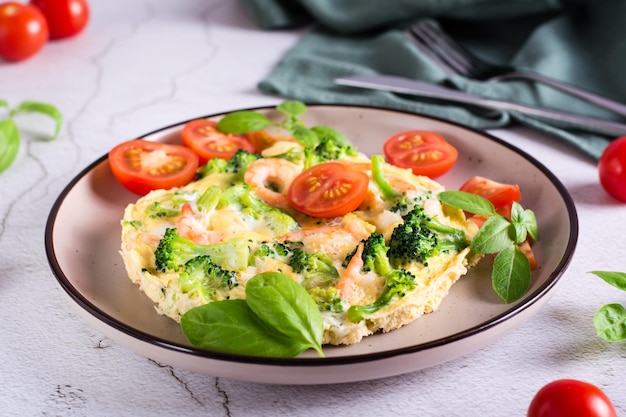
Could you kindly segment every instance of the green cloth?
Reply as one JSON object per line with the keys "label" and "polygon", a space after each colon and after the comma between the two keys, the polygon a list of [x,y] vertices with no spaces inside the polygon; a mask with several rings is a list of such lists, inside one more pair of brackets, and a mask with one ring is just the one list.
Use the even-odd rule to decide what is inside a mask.
{"label": "green cloth", "polygon": [[309,30],[258,86],[262,92],[311,103],[336,103],[380,106],[434,116],[481,129],[499,128],[519,124],[531,126],[568,143],[595,161],[612,138],[592,132],[576,130],[564,124],[549,124],[515,112],[478,111],[453,104],[384,92],[335,85],[333,81],[337,77],[354,74],[390,74],[449,85],[484,97],[506,99],[622,122],[624,118],[543,85],[521,80],[484,82],[448,75],[420,51],[404,33],[404,27],[421,17],[435,17],[446,31],[476,54],[493,62],[511,64],[519,68],[530,69],[601,94],[621,102],[626,102],[626,85],[624,73],[626,66],[626,0],[413,0],[243,0],[260,27],[271,30],[309,26]]}

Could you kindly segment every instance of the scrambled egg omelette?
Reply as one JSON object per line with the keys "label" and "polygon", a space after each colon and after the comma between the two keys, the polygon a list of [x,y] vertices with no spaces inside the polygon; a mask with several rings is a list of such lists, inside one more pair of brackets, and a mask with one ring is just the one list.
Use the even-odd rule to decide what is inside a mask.
{"label": "scrambled egg omelette", "polygon": [[[184,313],[194,307],[218,300],[244,298],[246,282],[258,273],[269,271],[280,271],[302,285],[317,303],[324,319],[324,344],[353,344],[376,332],[387,332],[399,328],[436,309],[453,284],[477,261],[468,244],[477,231],[476,225],[466,220],[462,211],[440,204],[436,195],[444,189],[438,182],[382,161],[382,176],[395,192],[394,196],[385,195],[374,175],[372,159],[358,152],[348,152],[332,162],[365,173],[369,179],[364,199],[353,211],[332,218],[314,217],[293,207],[288,197],[288,190],[295,179],[311,166],[329,162],[303,157],[303,147],[296,142],[279,142],[259,155],[240,152],[230,161],[217,160],[200,169],[198,179],[180,188],[153,191],[126,207],[122,221],[121,252],[128,275],[155,304],[158,312],[178,321]],[[396,292],[389,293],[389,279],[394,270],[411,283]],[[348,313],[351,306],[368,306],[358,318]],[[457,244],[440,245],[451,236],[457,238]],[[200,263],[203,274],[194,272]]]}

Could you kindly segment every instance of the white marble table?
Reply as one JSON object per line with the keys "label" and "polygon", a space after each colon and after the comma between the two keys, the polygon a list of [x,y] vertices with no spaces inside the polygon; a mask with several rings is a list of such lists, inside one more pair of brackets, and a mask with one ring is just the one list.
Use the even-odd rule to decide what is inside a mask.
{"label": "white marble table", "polygon": [[547,305],[530,321],[486,348],[441,366],[386,379],[330,386],[273,386],[215,378],[167,366],[134,353],[106,338],[80,318],[49,269],[43,243],[45,223],[53,202],[68,182],[88,164],[105,153],[115,144],[163,126],[214,112],[278,103],[281,99],[260,94],[255,86],[300,36],[300,32],[260,32],[237,2],[230,0],[135,0],[93,0],[91,21],[86,31],[76,38],[52,43],[31,60],[16,64],[0,63],[0,97],[13,105],[28,98],[58,105],[66,119],[57,142],[31,141],[26,133],[19,156],[12,167],[0,176],[0,410],[2,416],[153,416],[157,415],[252,416],[360,416],[365,415],[430,416],[522,416],[537,389],[556,378],[578,378],[601,386],[612,399],[619,414],[626,414],[626,344],[609,344],[596,337],[591,316],[604,303],[626,301],[626,296],[587,273],[592,269],[626,270],[626,206],[610,199],[598,185],[596,166],[578,153],[530,131],[495,131],[496,135],[528,151],[553,170],[569,190],[576,203],[581,224],[578,248],[559,288]]}

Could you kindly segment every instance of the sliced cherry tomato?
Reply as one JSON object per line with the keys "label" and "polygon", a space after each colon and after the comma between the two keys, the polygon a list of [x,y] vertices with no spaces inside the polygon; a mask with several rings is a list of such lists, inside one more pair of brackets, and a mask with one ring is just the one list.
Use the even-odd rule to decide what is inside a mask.
{"label": "sliced cherry tomato", "polygon": [[40,50],[47,41],[49,36],[48,26],[45,18],[37,7],[27,4],[23,4],[15,2],[7,2],[0,5],[0,57],[8,61],[16,62],[29,58]]}
{"label": "sliced cherry tomato", "polygon": [[519,248],[529,261],[530,266],[531,270],[536,270],[538,267],[538,263],[533,250],[532,249],[529,239],[525,240],[525,241],[518,245]]}
{"label": "sliced cherry tomato", "polygon": [[427,176],[431,178],[435,178],[442,175],[451,169],[458,157],[458,151],[436,132],[415,130],[398,133],[390,137],[384,144],[383,149],[386,158],[390,163],[399,167],[411,169],[414,174]]}
{"label": "sliced cherry tomato", "polygon": [[44,15],[48,24],[50,36],[51,39],[59,39],[74,36],[83,30],[89,19],[89,8],[86,0],[30,0],[30,3],[38,8]]}
{"label": "sliced cherry tomato", "polygon": [[589,383],[572,379],[560,379],[549,383],[540,389],[536,394],[531,402],[526,417],[617,417],[615,408],[606,394],[596,386]]}
{"label": "sliced cherry tomato", "polygon": [[460,190],[481,196],[489,200],[497,210],[503,207],[510,207],[514,201],[518,201],[521,200],[521,192],[518,185],[508,184],[498,182],[479,176],[475,176],[471,178],[460,187]]}
{"label": "sliced cherry tomato", "polygon": [[611,196],[620,201],[626,202],[626,136],[615,139],[606,147],[600,158],[598,164],[599,175],[600,181],[603,187]]}
{"label": "sliced cherry tomato", "polygon": [[297,176],[290,185],[287,196],[291,205],[304,213],[313,217],[328,218],[342,216],[358,208],[365,198],[369,183],[369,177],[366,173],[349,167],[339,162],[328,162],[312,166]]}
{"label": "sliced cherry tomato", "polygon": [[207,161],[214,158],[229,159],[240,149],[250,152],[256,152],[254,147],[243,135],[238,135],[228,134],[218,131],[216,127],[217,123],[206,119],[198,119],[186,123],[182,131],[182,140],[183,144],[193,150],[200,157],[200,164],[204,164]]}
{"label": "sliced cherry tomato", "polygon": [[255,152],[260,153],[264,150],[270,147],[276,143],[282,141],[297,142],[294,138],[287,136],[278,135],[270,133],[264,130],[260,130],[262,131],[250,132],[245,135],[249,142],[254,146]]}
{"label": "sliced cherry tomato", "polygon": [[128,190],[139,195],[144,195],[155,189],[168,189],[185,185],[194,179],[199,164],[198,156],[189,149],[179,145],[173,145],[147,141],[140,139],[136,139],[116,145],[109,153],[109,162],[113,173],[117,180]]}

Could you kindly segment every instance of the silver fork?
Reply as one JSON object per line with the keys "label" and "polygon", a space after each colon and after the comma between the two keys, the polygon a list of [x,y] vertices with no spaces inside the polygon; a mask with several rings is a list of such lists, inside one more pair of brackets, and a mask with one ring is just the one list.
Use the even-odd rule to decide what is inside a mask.
{"label": "silver fork", "polygon": [[572,85],[542,75],[534,72],[518,69],[512,67],[492,64],[483,61],[466,50],[444,32],[436,21],[427,18],[419,21],[407,30],[419,48],[425,52],[445,70],[450,74],[457,74],[470,78],[485,81],[494,81],[508,79],[525,79],[539,82],[577,97],[620,115],[626,116],[626,105],[598,95]]}

